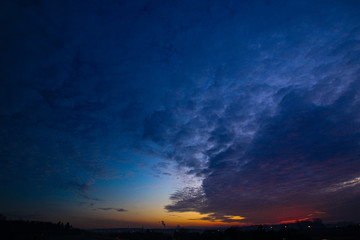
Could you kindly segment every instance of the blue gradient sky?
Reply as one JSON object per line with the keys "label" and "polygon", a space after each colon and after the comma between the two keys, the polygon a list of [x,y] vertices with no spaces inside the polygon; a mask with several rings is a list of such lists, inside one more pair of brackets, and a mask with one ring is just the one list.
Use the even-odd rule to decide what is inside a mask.
{"label": "blue gradient sky", "polygon": [[358,1],[117,1],[44,1],[5,0],[0,3],[1,28],[0,137],[0,213],[12,218],[16,218],[70,222],[77,227],[119,227],[136,226],[161,227],[162,219],[170,226],[210,226],[242,224],[275,223],[318,217],[328,221],[359,221],[360,179],[360,23],[360,5]]}

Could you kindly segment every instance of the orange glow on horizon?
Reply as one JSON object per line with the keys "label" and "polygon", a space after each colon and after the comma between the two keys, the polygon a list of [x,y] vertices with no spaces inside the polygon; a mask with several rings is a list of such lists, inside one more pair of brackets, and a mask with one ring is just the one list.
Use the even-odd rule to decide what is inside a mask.
{"label": "orange glow on horizon", "polygon": [[[144,215],[137,214],[133,214],[129,212],[125,212],[120,214],[111,214],[102,215],[99,221],[91,221],[83,222],[80,224],[76,224],[77,226],[85,228],[128,228],[126,227],[135,228],[162,228],[161,220],[165,222],[167,228],[176,228],[177,226],[184,227],[222,227],[241,226],[252,225],[248,223],[234,222],[223,222],[217,219],[205,219],[210,216],[207,214],[202,214],[195,212],[176,213],[160,212],[155,213],[153,211],[142,214]],[[232,220],[241,220],[245,217],[228,215],[227,217]]]}

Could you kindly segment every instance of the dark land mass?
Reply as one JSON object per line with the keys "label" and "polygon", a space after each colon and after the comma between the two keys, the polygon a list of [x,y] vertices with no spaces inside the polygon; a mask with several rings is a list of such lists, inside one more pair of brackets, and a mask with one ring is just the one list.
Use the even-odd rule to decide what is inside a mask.
{"label": "dark land mass", "polygon": [[0,240],[23,240],[27,239],[34,240],[46,240],[44,239],[54,240],[62,239],[69,240],[83,240],[87,239],[92,240],[126,240],[223,240],[255,240],[259,239],[264,240],[360,240],[360,224],[344,223],[325,225],[319,220],[311,221],[304,221],[291,224],[275,225],[263,225],[243,227],[232,227],[225,229],[186,229],[182,228],[166,229],[111,229],[83,230],[74,228],[68,223],[65,224],[61,222],[57,223],[33,221],[15,220],[8,220],[4,219],[0,221]]}

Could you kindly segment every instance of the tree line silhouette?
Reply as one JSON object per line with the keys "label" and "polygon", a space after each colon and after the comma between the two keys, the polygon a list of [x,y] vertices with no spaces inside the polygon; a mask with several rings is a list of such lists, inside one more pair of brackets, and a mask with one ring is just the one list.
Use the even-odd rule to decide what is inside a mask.
{"label": "tree line silhouette", "polygon": [[61,222],[56,223],[48,222],[37,221],[15,220],[8,220],[5,216],[0,214],[0,239],[35,239],[48,239],[52,236],[63,236],[70,235],[81,232],[81,229],[76,229],[71,226],[69,222],[65,223]]}
{"label": "tree line silhouette", "polygon": [[34,240],[57,239],[92,239],[137,240],[255,240],[259,239],[264,240],[342,240],[360,240],[360,224],[354,224],[346,223],[329,226],[325,226],[319,218],[312,221],[303,221],[295,223],[269,226],[270,225],[262,225],[246,227],[231,227],[224,230],[220,229],[216,229],[200,230],[179,228],[163,230],[157,229],[143,229],[123,231],[101,232],[91,232],[74,228],[68,223],[64,223],[60,222],[56,223],[35,221],[15,220],[7,220],[6,217],[0,214],[0,239],[9,240],[18,240],[29,239]]}

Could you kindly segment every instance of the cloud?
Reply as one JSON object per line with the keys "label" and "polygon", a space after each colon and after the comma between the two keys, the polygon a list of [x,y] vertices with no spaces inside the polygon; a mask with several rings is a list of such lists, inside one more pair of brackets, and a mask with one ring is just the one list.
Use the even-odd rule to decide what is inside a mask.
{"label": "cloud", "polygon": [[328,191],[333,192],[341,190],[346,188],[353,187],[359,184],[360,182],[360,177],[356,177],[356,178],[343,182],[336,184],[332,186],[325,190]]}
{"label": "cloud", "polygon": [[[358,187],[355,180],[360,176],[358,160],[360,135],[359,96],[358,92],[360,79],[356,76],[360,68],[347,58],[357,58],[359,54],[350,54],[357,46],[357,41],[349,41],[350,35],[344,34],[340,42],[323,54],[337,54],[334,60],[330,57],[323,61],[331,61],[331,67],[322,61],[310,67],[307,63],[295,61],[304,70],[301,74],[315,81],[311,83],[301,82],[290,63],[284,65],[287,72],[283,72],[291,79],[291,86],[285,81],[279,82],[278,86],[260,86],[254,89],[255,83],[250,90],[258,92],[254,95],[256,104],[248,100],[246,105],[241,106],[241,97],[224,107],[226,114],[216,114],[218,119],[205,141],[208,149],[202,151],[206,161],[201,189],[192,190],[187,188],[172,195],[173,204],[164,207],[169,211],[195,211],[205,214],[214,214],[215,219],[226,222],[232,219],[228,215],[242,216],[247,223],[278,222],[290,219],[294,220],[313,215],[320,210],[326,212],[326,218],[331,219],[336,209],[344,207],[348,203],[354,203],[357,198]],[[350,188],[357,193],[343,190],[341,196],[345,199],[334,203],[328,199],[338,199],[340,195],[325,193],[324,189],[340,190],[339,185]],[[357,215],[348,209],[356,207],[352,204],[341,215],[337,209],[336,214],[344,219],[357,219]],[[237,111],[241,114],[249,112],[243,123],[236,115]],[[213,123],[212,118],[206,123]],[[298,85],[294,84],[299,79]]]}
{"label": "cloud", "polygon": [[88,200],[97,201],[101,201],[101,199],[96,197],[91,196],[88,192],[91,188],[91,186],[94,182],[95,181],[91,179],[83,183],[81,183],[77,181],[70,181],[60,186],[60,188],[65,190],[67,191],[71,191],[78,195],[80,197]]}
{"label": "cloud", "polygon": [[95,205],[96,204],[92,202],[88,202],[83,201],[79,202],[80,207],[81,206],[84,206],[91,207]]}
{"label": "cloud", "polygon": [[[235,155],[237,145],[211,158],[209,166],[211,174],[204,179],[202,186],[201,202],[197,204],[200,196],[190,189],[175,193],[171,198],[175,202],[165,208],[170,211],[197,211],[203,213],[213,213],[225,217],[229,215],[244,216],[246,220],[255,223],[301,218],[318,210],[332,211],[327,200],[330,195],[320,192],[330,186],[342,184],[347,186],[356,187],[356,180],[360,174],[358,161],[360,132],[359,115],[357,110],[359,103],[355,101],[357,94],[354,90],[359,88],[356,80],[332,105],[318,106],[308,101],[304,95],[293,90],[283,97],[276,114],[263,121],[249,146],[243,155],[239,154]],[[351,194],[346,193],[343,197],[353,199]],[[356,217],[348,211],[349,217]]]}
{"label": "cloud", "polygon": [[155,175],[154,175],[155,177],[166,176],[172,176],[170,167],[168,162],[160,162],[154,165],[153,164],[152,170],[154,171]]}
{"label": "cloud", "polygon": [[95,209],[100,210],[107,211],[114,210],[118,212],[125,212],[128,210],[121,208],[114,208],[108,207],[105,207],[101,208],[97,208]]}

